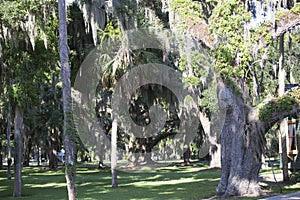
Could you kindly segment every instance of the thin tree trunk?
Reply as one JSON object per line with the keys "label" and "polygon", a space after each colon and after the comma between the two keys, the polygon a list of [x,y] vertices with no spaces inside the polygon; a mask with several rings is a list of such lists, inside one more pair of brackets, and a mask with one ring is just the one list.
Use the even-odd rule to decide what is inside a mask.
{"label": "thin tree trunk", "polygon": [[185,150],[183,154],[183,161],[185,165],[189,165],[190,163],[190,148],[188,143],[188,147],[186,144],[185,148],[184,146]]}
{"label": "thin tree trunk", "polygon": [[15,109],[15,119],[14,121],[15,125],[14,130],[15,128],[14,141],[15,148],[14,159],[14,191],[13,196],[16,197],[21,197],[22,185],[22,165],[23,145],[22,130],[23,122],[23,113],[22,109],[18,106],[16,106]]}
{"label": "thin tree trunk", "polygon": [[2,147],[2,142],[0,142],[0,170],[4,169],[3,168],[3,154],[2,150],[3,146]]}
{"label": "thin tree trunk", "polygon": [[57,169],[58,165],[58,160],[57,156],[58,148],[58,139],[57,130],[54,128],[52,128],[52,130],[48,132],[48,136],[49,150],[49,154],[48,152],[49,158],[49,168],[53,170]]}
{"label": "thin tree trunk", "polygon": [[12,118],[11,120],[12,110],[10,100],[9,98],[8,106],[8,110],[7,125],[7,166],[8,164],[7,172],[7,176],[8,180],[11,180],[11,166],[12,162],[11,153],[11,139],[10,141],[11,133],[11,124]]}
{"label": "thin tree trunk", "polygon": [[69,200],[76,200],[76,169],[74,157],[75,152],[74,147],[74,142],[72,122],[71,113],[71,88],[70,77],[69,54],[69,49],[67,41],[67,34],[66,11],[66,0],[58,0],[59,24],[59,48],[61,69],[62,85],[63,104],[64,120],[64,127],[63,131],[64,135],[65,159],[65,175],[67,183],[68,197]]}
{"label": "thin tree trunk", "polygon": [[114,118],[112,124],[111,141],[111,164],[112,182],[112,187],[114,188],[118,187],[117,176],[117,142],[117,120],[118,119]]}
{"label": "thin tree trunk", "polygon": [[100,140],[100,147],[99,162],[99,166],[97,167],[101,168],[104,168],[104,153],[105,155],[104,146],[105,145],[103,135],[99,136],[101,137]]}
{"label": "thin tree trunk", "polygon": [[[24,133],[25,138],[24,139],[24,153],[23,166],[29,166],[30,160],[30,154],[32,147],[32,139],[34,132],[33,132],[27,135],[26,133],[25,135]],[[26,139],[26,134],[27,136],[27,137]]]}
{"label": "thin tree trunk", "polygon": [[[280,124],[280,137],[281,157],[282,165],[283,179],[284,181],[288,181],[289,180],[288,167],[287,146],[286,141],[287,125],[285,120],[282,120]],[[279,65],[278,80],[279,82],[278,95],[281,96],[284,94],[285,90],[285,83],[286,73],[284,67],[284,35],[283,33],[280,37],[280,52]]]}
{"label": "thin tree trunk", "polygon": [[217,143],[212,145],[211,145],[209,150],[211,158],[210,165],[211,168],[221,168],[221,145]]}
{"label": "thin tree trunk", "polygon": [[41,165],[42,157],[42,153],[41,146],[40,148],[38,144],[37,146],[38,158],[37,157],[38,161],[37,165],[40,166]]}

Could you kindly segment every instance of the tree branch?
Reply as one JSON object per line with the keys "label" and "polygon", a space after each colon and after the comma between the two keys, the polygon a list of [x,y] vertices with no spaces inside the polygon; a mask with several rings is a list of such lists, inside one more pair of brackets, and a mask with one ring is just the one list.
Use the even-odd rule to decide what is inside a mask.
{"label": "tree branch", "polygon": [[265,124],[265,128],[267,129],[271,128],[274,124],[283,119],[286,117],[295,115],[300,112],[300,87],[297,87],[286,93],[282,96],[274,99],[269,100],[268,102],[258,106],[258,109],[256,109],[256,112],[259,119],[260,120]]}
{"label": "tree branch", "polygon": [[274,30],[272,37],[274,39],[278,38],[279,37],[283,34],[300,25],[300,14],[296,14],[289,12],[278,20],[277,19],[276,23],[278,26],[276,30]]}

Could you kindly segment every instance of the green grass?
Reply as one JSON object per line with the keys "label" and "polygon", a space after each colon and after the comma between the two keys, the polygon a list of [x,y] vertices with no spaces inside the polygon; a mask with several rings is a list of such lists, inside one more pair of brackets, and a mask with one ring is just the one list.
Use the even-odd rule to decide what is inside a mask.
{"label": "green grass", "polygon": [[[137,199],[151,200],[162,199],[201,199],[208,196],[213,196],[220,177],[220,170],[206,170],[200,167],[165,167],[141,173],[118,171],[118,177],[119,187],[115,189],[111,188],[111,181],[110,170],[93,170],[85,168],[79,168],[77,177],[78,199],[101,199],[124,200],[128,199],[132,200]],[[53,200],[60,199],[66,199],[67,195],[64,175],[62,170],[54,172],[52,171],[42,171],[37,168],[25,168],[23,171],[23,182],[22,199],[38,200],[43,199]],[[13,185],[13,180],[6,180],[6,171],[1,170],[0,173],[0,199],[12,199]]]}
{"label": "green grass", "polygon": [[[159,200],[157,199],[168,200],[170,199],[175,200],[196,200],[214,196],[216,187],[218,183],[221,172],[215,169],[207,170],[201,165],[190,167],[158,167],[154,170],[149,170],[138,173],[133,172],[118,171],[118,177],[119,187],[115,189],[111,188],[111,177],[110,170],[101,170],[91,169],[91,166],[77,168],[77,179],[78,199],[90,200],[94,199],[125,200],[133,200],[137,199],[148,200]],[[67,195],[65,179],[63,170],[55,171],[46,171],[37,167],[23,168],[23,182],[22,199],[38,200],[43,199],[52,200],[67,199]],[[13,189],[13,180],[6,180],[6,170],[0,170],[0,199],[15,199],[12,197]],[[300,183],[292,185],[283,185],[283,193],[287,193],[298,192],[300,187]],[[267,190],[271,190],[275,192],[274,194],[279,194],[280,189],[278,185],[272,183],[262,188]],[[272,170],[262,171],[262,174],[270,174]],[[258,199],[256,198],[239,198],[242,199]],[[277,174],[278,169],[274,170]]]}

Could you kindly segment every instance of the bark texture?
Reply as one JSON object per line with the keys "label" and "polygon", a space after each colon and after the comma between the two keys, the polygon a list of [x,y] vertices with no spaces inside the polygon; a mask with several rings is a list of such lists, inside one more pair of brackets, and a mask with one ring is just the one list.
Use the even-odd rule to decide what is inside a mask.
{"label": "bark texture", "polygon": [[118,187],[117,176],[117,142],[117,128],[118,130],[117,118],[114,118],[112,124],[111,141],[111,164],[112,182],[112,187],[114,188]]}
{"label": "bark texture", "polygon": [[[231,88],[226,86],[223,82],[219,81],[218,96],[220,109],[226,110],[225,124],[221,132],[221,157],[222,173],[220,181],[216,191],[218,195],[227,198],[233,196],[258,196],[262,193],[258,183],[259,172],[261,165],[261,157],[263,153],[265,145],[265,135],[270,128],[278,121],[289,115],[299,112],[299,102],[294,104],[291,108],[291,110],[281,111],[276,111],[270,114],[269,119],[260,119],[260,110],[255,107],[250,107],[245,104],[242,96],[235,93]],[[278,100],[278,104],[283,103]]]}
{"label": "bark texture", "polygon": [[54,128],[54,129],[50,131],[49,129],[48,134],[48,146],[49,150],[48,154],[49,158],[49,168],[53,170],[57,169],[58,167],[58,159],[57,154],[59,147],[59,143],[58,132],[59,131]]}
{"label": "bark texture", "polygon": [[67,40],[67,34],[66,11],[66,4],[65,0],[58,0],[59,24],[59,49],[61,69],[62,85],[63,104],[64,120],[64,127],[63,131],[64,135],[65,159],[65,175],[67,183],[68,197],[69,200],[76,200],[76,176],[75,155],[74,144],[73,129],[73,125],[71,115],[72,110],[71,103],[71,88],[70,77],[69,54],[69,50]]}
{"label": "bark texture", "polygon": [[14,159],[14,191],[13,196],[16,197],[21,197],[22,189],[22,168],[23,148],[23,138],[22,134],[23,120],[23,113],[22,109],[18,106],[16,106],[15,109],[15,117],[14,121],[15,125],[14,130],[15,128],[14,141],[15,148]]}
{"label": "bark texture", "polygon": [[7,169],[7,176],[8,180],[11,180],[11,165],[12,161],[11,152],[11,143],[10,145],[11,141],[10,139],[11,137],[11,127],[12,119],[11,117],[12,113],[12,109],[11,104],[9,99],[8,107],[8,111],[7,124],[7,166],[8,164]]}
{"label": "bark texture", "polygon": [[[280,153],[282,154],[280,154],[282,162],[282,166],[283,178],[284,181],[288,181],[289,180],[288,167],[287,147],[286,142],[286,134],[287,126],[285,121],[281,121],[280,126]],[[285,89],[285,85],[286,73],[284,65],[284,36],[285,34],[284,33],[280,35],[280,46],[279,51],[280,55],[279,62],[278,81],[279,89],[278,87],[278,92],[279,96],[280,96],[284,95]]]}
{"label": "bark texture", "polygon": [[[258,175],[261,164],[261,156],[264,149],[265,133],[277,122],[281,120],[285,117],[299,112],[299,103],[292,106],[291,110],[288,110],[270,113],[270,120],[261,120],[259,117],[259,111],[258,107],[254,108],[247,106],[242,95],[238,95],[233,92],[231,88],[228,87],[219,79],[218,97],[221,110],[226,110],[226,114],[225,123],[221,132],[221,159],[222,173],[220,182],[216,190],[217,194],[225,197],[247,195],[258,196],[261,192],[258,183]],[[269,29],[272,34],[273,40],[283,36],[282,35],[300,24],[299,13],[286,12],[288,13],[276,20],[276,28],[270,25]],[[194,22],[189,19],[187,25],[188,25],[187,32],[197,39],[204,43],[207,48],[214,49],[214,38],[210,37],[201,37],[201,33],[206,33],[208,29],[209,25],[201,22]],[[264,41],[259,49],[264,48],[267,46]],[[203,30],[200,34],[198,30]],[[169,16],[172,16],[171,11]]]}

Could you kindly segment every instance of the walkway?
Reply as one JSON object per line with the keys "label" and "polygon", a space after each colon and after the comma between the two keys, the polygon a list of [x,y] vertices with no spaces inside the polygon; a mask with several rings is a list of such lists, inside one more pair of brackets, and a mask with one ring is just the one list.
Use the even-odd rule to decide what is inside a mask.
{"label": "walkway", "polygon": [[298,193],[294,193],[282,195],[272,197],[260,199],[258,200],[300,200],[300,192],[296,192]]}

